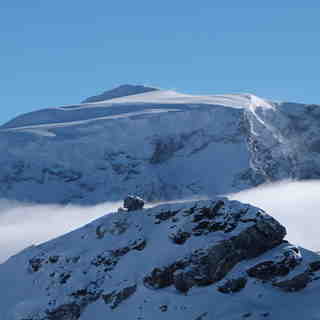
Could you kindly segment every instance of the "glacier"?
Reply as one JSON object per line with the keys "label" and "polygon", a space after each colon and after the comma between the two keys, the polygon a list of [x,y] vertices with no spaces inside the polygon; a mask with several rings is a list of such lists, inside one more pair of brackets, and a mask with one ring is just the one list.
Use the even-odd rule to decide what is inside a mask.
{"label": "glacier", "polygon": [[274,102],[249,94],[235,94],[198,96],[178,93],[174,91],[146,88],[147,92],[133,94],[135,86],[125,85],[130,94],[126,96],[126,90],[120,90],[123,96],[90,103],[43,109],[18,116],[0,127],[0,149],[3,155],[0,161],[0,197],[13,200],[40,203],[98,204],[107,201],[119,201],[128,193],[136,194],[149,201],[174,200],[195,197],[205,197],[239,191],[259,185],[285,179],[297,180],[316,179],[320,176],[320,153],[317,124],[320,113],[320,106]]}

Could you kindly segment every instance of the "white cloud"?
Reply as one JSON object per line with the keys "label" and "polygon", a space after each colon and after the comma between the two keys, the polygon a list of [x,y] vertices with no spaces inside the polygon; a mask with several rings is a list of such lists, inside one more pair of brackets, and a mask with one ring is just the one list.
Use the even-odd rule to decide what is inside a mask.
{"label": "white cloud", "polygon": [[[38,244],[64,234],[82,226],[89,222],[106,214],[117,210],[123,203],[106,203],[92,207],[45,205],[33,205],[9,201],[0,200],[0,263],[4,261],[10,256],[33,244]],[[307,182],[292,182],[278,183],[255,188],[228,196],[229,198],[252,204],[261,208],[273,216],[286,227],[288,233],[287,238],[291,242],[316,251],[320,250],[319,226],[320,222],[320,182],[314,181]],[[155,205],[150,203],[147,207]]]}
{"label": "white cloud", "polygon": [[121,203],[105,203],[100,205],[88,207],[48,205],[33,205],[1,200],[0,203],[0,264],[10,256],[31,245],[40,243],[51,239],[66,233],[82,226],[99,217],[104,215],[109,212],[116,211],[121,205]]}
{"label": "white cloud", "polygon": [[320,239],[319,235],[320,215],[320,181],[308,181],[306,182],[285,182],[272,184],[229,195],[229,198],[252,204],[261,208],[275,218],[285,226],[288,234],[286,239],[293,243],[306,248],[318,251],[320,250]]}

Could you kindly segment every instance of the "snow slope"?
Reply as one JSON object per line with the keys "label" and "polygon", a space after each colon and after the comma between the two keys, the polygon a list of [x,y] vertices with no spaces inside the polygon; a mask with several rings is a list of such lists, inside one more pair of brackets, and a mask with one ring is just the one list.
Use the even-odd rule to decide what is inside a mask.
{"label": "snow slope", "polygon": [[320,165],[318,131],[319,106],[270,102],[250,94],[237,94],[198,96],[183,94],[168,90],[155,90],[145,87],[148,92],[141,93],[136,87],[127,85],[114,90],[126,96],[112,98],[112,94],[104,93],[108,100],[44,109],[19,116],[0,127],[0,151],[3,156],[0,160],[0,197],[25,201],[49,203],[98,203],[108,200],[120,200],[128,193],[135,193],[151,201],[181,199],[195,196],[202,197],[238,191],[267,182],[285,179],[310,179],[320,177]]}
{"label": "snow slope", "polygon": [[167,204],[140,211],[112,213],[66,235],[38,246],[29,248],[0,265],[0,307],[2,320],[50,320],[155,319],[216,320],[255,319],[318,319],[320,315],[318,301],[320,285],[319,279],[320,261],[319,255],[301,248],[295,247],[284,241],[285,229],[275,220],[258,208],[235,201],[220,198],[206,201]]}

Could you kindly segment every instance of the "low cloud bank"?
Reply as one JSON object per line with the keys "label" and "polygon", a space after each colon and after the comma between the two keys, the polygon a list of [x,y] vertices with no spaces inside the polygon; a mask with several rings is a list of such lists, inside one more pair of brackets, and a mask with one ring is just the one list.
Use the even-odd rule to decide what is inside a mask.
{"label": "low cloud bank", "polygon": [[[90,207],[47,205],[33,205],[3,200],[0,200],[0,263],[4,262],[8,257],[31,245],[38,244],[76,229],[106,214],[117,210],[123,203],[107,203]],[[278,183],[252,189],[227,196],[230,198],[252,204],[263,209],[283,224],[287,229],[287,239],[293,243],[316,251],[320,251],[320,239],[319,235],[320,221],[320,181],[309,181],[307,182],[294,182]],[[146,207],[149,207],[157,204],[150,204]]]}
{"label": "low cloud bank", "polygon": [[107,213],[116,211],[123,203],[106,203],[99,205],[90,207],[70,206],[46,205],[33,205],[3,200],[0,200],[0,263],[4,262],[8,257],[31,245],[38,244],[59,236],[82,226],[97,218],[101,217]]}
{"label": "low cloud bank", "polygon": [[293,243],[311,250],[320,251],[320,239],[319,235],[320,223],[320,181],[308,181],[306,182],[289,182],[277,183],[255,188],[227,196],[230,198],[251,204],[261,208],[275,218],[285,226],[288,234],[286,239]]}

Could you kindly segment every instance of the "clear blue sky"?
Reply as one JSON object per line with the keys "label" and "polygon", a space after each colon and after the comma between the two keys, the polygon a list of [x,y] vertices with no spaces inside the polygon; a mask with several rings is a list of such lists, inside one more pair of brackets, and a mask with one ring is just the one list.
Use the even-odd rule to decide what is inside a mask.
{"label": "clear blue sky", "polygon": [[265,1],[227,1],[201,0],[197,1],[167,0],[156,1],[148,0],[133,1],[129,0],[57,0],[53,1],[45,0],[0,0],[0,26],[1,54],[0,65],[1,99],[0,124],[21,113],[49,106],[78,103],[86,97],[124,83],[148,84],[183,92],[200,94],[213,93],[251,92],[270,99],[296,101],[320,104],[319,78],[320,74],[320,1],[273,0]]}

